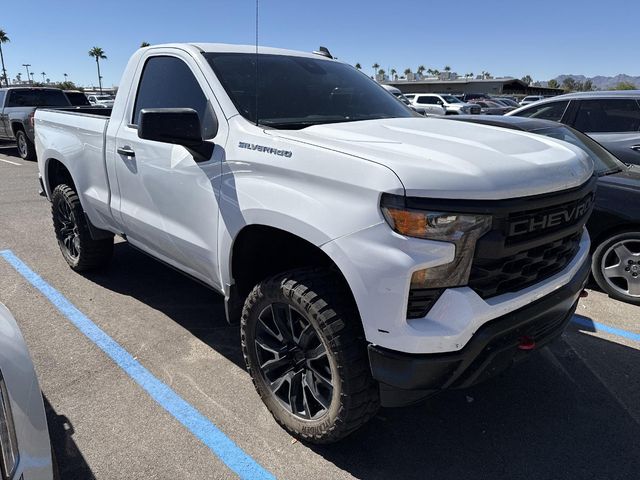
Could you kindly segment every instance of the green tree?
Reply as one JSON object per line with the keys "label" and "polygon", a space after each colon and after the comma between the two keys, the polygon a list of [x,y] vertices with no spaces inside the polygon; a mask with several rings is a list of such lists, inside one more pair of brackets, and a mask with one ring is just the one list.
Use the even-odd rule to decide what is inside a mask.
{"label": "green tree", "polygon": [[556,88],[554,89],[560,88],[560,85],[557,80],[553,79],[552,79],[547,82],[548,89],[549,88]]}
{"label": "green tree", "polygon": [[374,78],[377,71],[380,67],[380,66],[377,62],[373,64],[372,67],[374,71]]}
{"label": "green tree", "polygon": [[568,77],[564,79],[562,83],[562,87],[567,91],[576,91],[577,89],[577,83],[575,79],[571,77]]}
{"label": "green tree", "polygon": [[2,44],[10,42],[9,38],[4,30],[0,29],[0,57],[2,69],[2,74],[0,77],[0,87],[2,83],[3,78],[7,86],[9,86],[8,79],[5,66],[2,48]]}
{"label": "green tree", "polygon": [[99,89],[102,94],[102,79],[100,71],[100,67],[99,60],[103,59],[104,60],[108,59],[106,55],[102,48],[98,47],[94,47],[88,52],[89,56],[95,58],[97,66],[98,77],[99,83]]}
{"label": "green tree", "polygon": [[140,48],[149,47],[150,45],[151,44],[145,41],[143,41],[140,46]]}
{"label": "green tree", "polygon": [[447,64],[444,68],[445,73],[446,72],[450,72],[451,71],[451,67],[448,65]]}
{"label": "green tree", "polygon": [[360,63],[356,63],[355,66],[355,67],[357,70],[361,70],[362,68],[361,64]]}
{"label": "green tree", "polygon": [[426,69],[427,68],[423,65],[421,65],[417,67],[417,72],[419,75],[423,75],[423,74]]}
{"label": "green tree", "polygon": [[586,79],[582,86],[582,91],[590,91],[594,90],[593,84],[591,80],[590,79]]}
{"label": "green tree", "polygon": [[620,82],[611,89],[615,90],[636,90],[637,88],[635,84],[628,82],[622,81],[624,82]]}
{"label": "green tree", "polygon": [[528,85],[531,85],[533,82],[533,80],[531,76],[529,75],[525,75],[521,80]]}
{"label": "green tree", "polygon": [[390,70],[390,74],[392,78],[392,79],[396,79],[397,75],[397,71],[393,68]]}
{"label": "green tree", "polygon": [[409,68],[406,68],[404,71],[404,75],[407,76],[411,74],[412,72],[413,71]]}

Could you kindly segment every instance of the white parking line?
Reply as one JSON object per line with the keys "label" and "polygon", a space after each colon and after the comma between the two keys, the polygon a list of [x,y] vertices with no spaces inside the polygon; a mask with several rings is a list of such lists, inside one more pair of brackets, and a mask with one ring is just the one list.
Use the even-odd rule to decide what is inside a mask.
{"label": "white parking line", "polygon": [[11,164],[19,166],[23,165],[22,164],[8,160],[4,159],[2,159],[0,157],[0,161]]}

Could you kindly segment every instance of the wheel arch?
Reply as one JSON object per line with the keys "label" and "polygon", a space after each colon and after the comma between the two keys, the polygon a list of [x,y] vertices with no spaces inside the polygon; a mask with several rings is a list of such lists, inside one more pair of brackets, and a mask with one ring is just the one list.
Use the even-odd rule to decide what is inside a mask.
{"label": "wheel arch", "polygon": [[255,285],[266,278],[291,269],[306,267],[324,267],[334,272],[343,284],[345,291],[357,310],[357,302],[346,278],[336,261],[332,258],[316,244],[300,235],[284,230],[275,226],[263,224],[250,224],[243,227],[234,238],[230,246],[228,260],[228,267],[230,290],[227,299],[227,310],[228,320],[233,323],[238,319],[245,299]]}
{"label": "wheel arch", "polygon": [[49,199],[57,186],[65,183],[71,186],[75,189],[75,184],[70,171],[66,165],[56,158],[52,157],[53,158],[47,158],[45,162],[44,179],[45,188],[48,193]]}

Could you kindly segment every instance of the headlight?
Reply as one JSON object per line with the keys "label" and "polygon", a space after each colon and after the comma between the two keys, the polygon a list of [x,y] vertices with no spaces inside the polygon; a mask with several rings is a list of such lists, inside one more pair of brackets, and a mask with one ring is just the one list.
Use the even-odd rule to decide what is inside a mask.
{"label": "headlight", "polygon": [[19,457],[16,435],[8,394],[4,380],[0,372],[0,470],[3,480],[7,480],[11,478],[18,463]]}
{"label": "headlight", "polygon": [[476,241],[490,229],[492,221],[490,216],[464,213],[414,210],[393,205],[386,205],[383,196],[382,211],[387,222],[397,233],[408,236],[432,240],[449,242],[455,244],[455,256],[453,261],[447,264],[416,271],[412,274],[411,283],[411,289],[440,288],[465,285],[468,280],[475,248]]}
{"label": "headlight", "polygon": [[465,113],[468,113],[470,111],[470,107],[466,106],[462,106],[460,110]]}

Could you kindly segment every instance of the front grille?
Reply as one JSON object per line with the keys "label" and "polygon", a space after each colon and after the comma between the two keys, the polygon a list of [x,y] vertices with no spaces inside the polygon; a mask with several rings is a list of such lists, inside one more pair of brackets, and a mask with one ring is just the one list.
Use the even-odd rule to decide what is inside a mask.
{"label": "front grille", "polygon": [[472,106],[471,105],[470,112],[472,114],[480,114],[481,112],[481,107],[476,105]]}
{"label": "front grille", "polygon": [[470,275],[469,286],[483,298],[487,298],[509,292],[513,292],[534,284],[559,272],[574,258],[578,251],[582,232],[579,232],[555,241],[499,259],[487,259],[475,258],[472,266]]}

